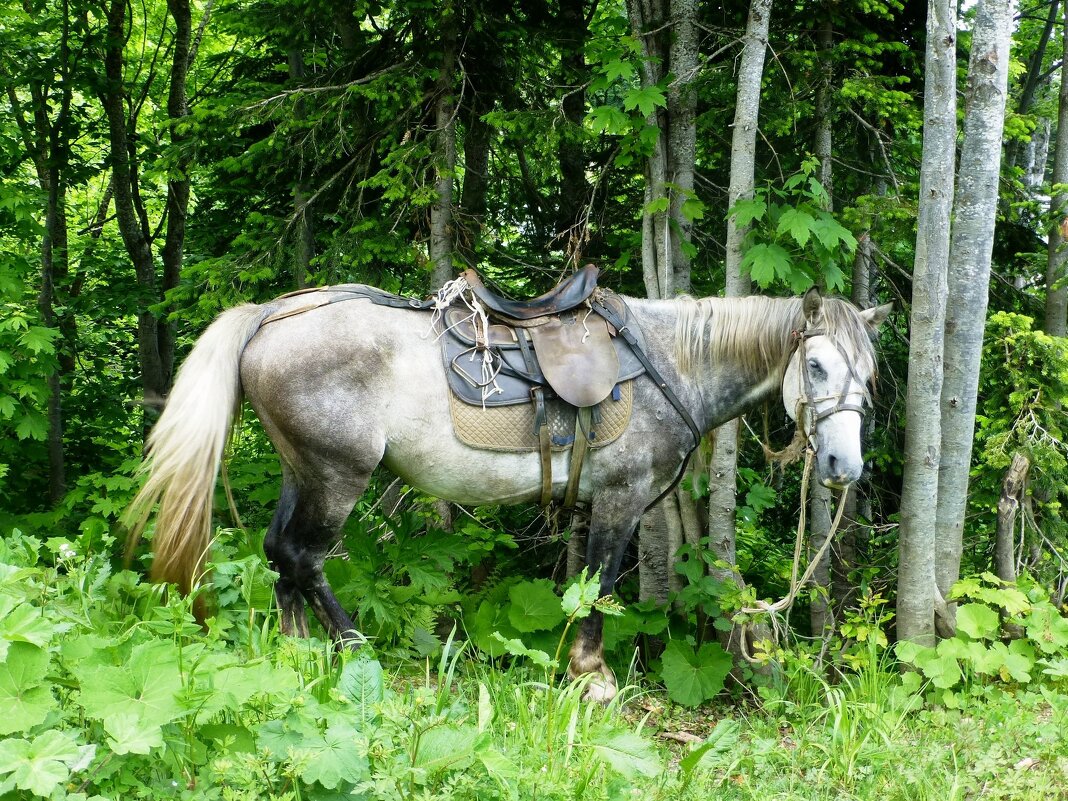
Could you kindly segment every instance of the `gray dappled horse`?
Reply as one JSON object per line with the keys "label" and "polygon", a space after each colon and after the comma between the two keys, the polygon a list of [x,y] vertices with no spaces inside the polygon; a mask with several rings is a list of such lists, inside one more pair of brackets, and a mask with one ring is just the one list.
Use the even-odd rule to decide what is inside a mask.
{"label": "gray dappled horse", "polygon": [[[284,633],[307,636],[306,600],[332,638],[357,643],[362,640],[324,578],[323,562],[379,462],[415,488],[459,504],[512,504],[539,500],[542,474],[539,454],[480,451],[461,443],[453,433],[441,347],[428,335],[429,313],[352,300],[289,316],[303,301],[298,297],[228,309],[207,329],[183,364],[165,409],[149,438],[148,480],[127,515],[134,533],[139,534],[157,501],[159,506],[153,538],[154,575],[188,592],[200,576],[210,539],[213,491],[227,437],[244,393],[262,422],[282,461],[282,494],[263,547],[279,577],[275,589]],[[647,355],[703,433],[712,430],[777,392],[816,450],[818,478],[830,487],[843,487],[862,475],[861,414],[875,365],[871,337],[890,307],[861,311],[845,301],[811,291],[802,298],[625,300],[645,336]],[[632,419],[615,443],[588,453],[579,484],[579,500],[591,513],[586,557],[591,570],[601,569],[601,594],[611,594],[625,549],[648,505],[670,486],[694,445],[692,432],[647,374],[635,380]],[[598,673],[589,694],[605,701],[615,694],[615,679],[603,659],[601,615],[586,617],[570,653],[570,674]],[[554,497],[564,493],[568,453],[553,453]]]}

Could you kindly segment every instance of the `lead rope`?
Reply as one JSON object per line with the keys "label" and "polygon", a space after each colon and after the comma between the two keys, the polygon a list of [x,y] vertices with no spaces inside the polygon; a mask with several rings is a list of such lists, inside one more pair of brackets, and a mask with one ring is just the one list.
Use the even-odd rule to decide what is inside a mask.
{"label": "lead rope", "polygon": [[[802,483],[802,498],[807,500],[802,502],[795,543],[790,589],[787,595],[774,603],[757,600],[754,606],[741,608],[738,612],[748,615],[768,614],[771,620],[774,637],[778,641],[781,631],[776,615],[791,607],[798,594],[811,578],[817,567],[827,553],[843,517],[848,489],[842,490],[836,514],[824,542],[798,581],[797,575],[799,570],[806,520],[806,514],[809,480],[814,453],[810,448],[806,453],[806,457]],[[740,625],[740,648],[742,656],[750,663],[761,663],[762,660],[751,656],[748,649],[748,637],[751,623],[747,621]]]}
{"label": "lead rope", "polygon": [[[795,541],[790,588],[786,596],[773,603],[758,599],[753,606],[740,608],[739,613],[747,615],[769,614],[774,639],[778,641],[782,632],[778,621],[777,614],[790,608],[801,590],[808,582],[828,551],[843,517],[848,488],[841,492],[835,517],[823,543],[798,581],[798,576],[807,520],[807,504],[809,483],[815,451],[811,444],[811,440],[815,433],[815,419],[810,433],[807,429],[808,407],[812,400],[809,396],[808,375],[805,367],[804,336],[802,332],[798,340],[801,361],[800,378],[804,383],[796,414],[797,431],[791,445],[775,456],[786,456],[799,442],[804,444],[805,461],[801,486],[801,505]],[[740,624],[740,652],[747,661],[755,664],[763,661],[749,655],[748,640],[751,623],[747,621]],[[773,455],[765,444],[764,449],[766,454]]]}

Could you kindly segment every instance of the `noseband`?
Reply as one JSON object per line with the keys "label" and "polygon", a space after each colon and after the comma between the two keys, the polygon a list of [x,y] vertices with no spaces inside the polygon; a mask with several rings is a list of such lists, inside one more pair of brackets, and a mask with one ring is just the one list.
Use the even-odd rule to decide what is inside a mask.
{"label": "noseband", "polygon": [[[861,395],[862,399],[866,396],[865,385],[855,373],[852,363],[839,343],[834,338],[828,338],[842,357],[848,369],[848,373],[840,390],[836,393],[819,396],[814,395],[811,376],[805,349],[805,342],[809,339],[818,336],[828,336],[824,329],[793,331],[794,344],[799,360],[799,369],[802,379],[802,389],[795,411],[795,416],[798,426],[813,450],[817,450],[815,439],[817,423],[837,413],[844,411],[855,411],[862,416],[866,413],[863,403],[859,404],[846,401],[852,395]],[[824,401],[834,401],[834,404],[818,411],[816,405]],[[862,387],[859,391],[851,389],[855,385]]]}

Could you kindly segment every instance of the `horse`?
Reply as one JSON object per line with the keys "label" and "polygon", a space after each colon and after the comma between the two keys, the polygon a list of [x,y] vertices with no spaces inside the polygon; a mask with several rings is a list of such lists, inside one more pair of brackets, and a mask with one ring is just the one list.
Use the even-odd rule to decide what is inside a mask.
{"label": "horse", "polygon": [[[281,458],[281,496],[265,537],[264,550],[277,577],[275,592],[282,632],[290,636],[309,636],[305,600],[332,639],[355,648],[363,640],[323,576],[324,559],[340,539],[342,526],[380,463],[410,485],[439,498],[464,505],[528,503],[542,497],[540,454],[482,451],[460,442],[452,428],[445,369],[426,311],[382,306],[360,298],[302,310],[300,297],[283,296],[264,305],[244,304],[223,312],[201,336],[182,365],[164,410],[150,434],[143,468],[148,477],[125,517],[132,536],[139,536],[156,506],[152,575],[189,593],[201,576],[211,536],[213,493],[230,430],[246,397]],[[813,289],[800,298],[623,299],[645,338],[645,354],[703,436],[779,392],[786,411],[815,452],[816,475],[827,487],[844,488],[862,474],[861,423],[875,364],[873,339],[890,306],[864,310]],[[612,444],[589,452],[579,478],[577,498],[589,515],[586,561],[591,571],[600,570],[600,594],[611,595],[624,553],[644,511],[676,481],[695,445],[693,428],[647,373],[633,380],[633,412],[627,429]],[[596,674],[587,695],[606,702],[617,693],[614,675],[604,660],[600,613],[585,618],[570,650],[569,675]],[[552,496],[559,501],[565,490],[569,454],[552,453]]]}

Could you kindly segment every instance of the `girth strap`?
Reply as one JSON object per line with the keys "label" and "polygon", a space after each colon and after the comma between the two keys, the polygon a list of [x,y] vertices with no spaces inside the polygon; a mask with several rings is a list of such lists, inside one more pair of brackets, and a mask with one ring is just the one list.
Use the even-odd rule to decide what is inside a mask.
{"label": "girth strap", "polygon": [[572,449],[568,481],[562,506],[566,509],[574,508],[577,498],[581,471],[589,443],[589,433],[591,429],[594,407],[582,407],[577,410],[575,424],[575,439]]}

